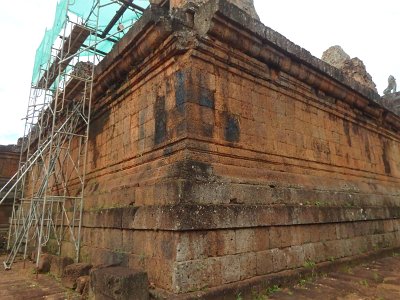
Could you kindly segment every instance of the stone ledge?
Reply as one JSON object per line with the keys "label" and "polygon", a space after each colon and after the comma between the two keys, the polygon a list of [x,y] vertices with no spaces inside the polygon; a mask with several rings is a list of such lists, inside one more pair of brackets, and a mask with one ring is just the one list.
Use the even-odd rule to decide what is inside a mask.
{"label": "stone ledge", "polygon": [[120,208],[106,209],[88,213],[84,213],[83,226],[91,228],[105,228],[147,230],[168,230],[177,231],[227,229],[295,225],[318,224],[396,219],[400,219],[400,207],[371,207],[365,208],[357,207],[328,207],[306,206],[273,206],[251,205],[182,205],[171,206],[154,206],[135,208]]}
{"label": "stone ledge", "polygon": [[10,145],[0,145],[0,152],[7,152],[18,153],[19,155],[20,150],[20,146],[12,144]]}

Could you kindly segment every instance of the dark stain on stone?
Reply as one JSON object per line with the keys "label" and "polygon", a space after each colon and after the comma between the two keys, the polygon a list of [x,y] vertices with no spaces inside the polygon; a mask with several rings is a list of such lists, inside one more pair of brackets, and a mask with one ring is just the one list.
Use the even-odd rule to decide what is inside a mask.
{"label": "dark stain on stone", "polygon": [[186,77],[184,72],[180,71],[178,71],[175,76],[175,97],[176,105],[179,111],[183,111],[183,106],[186,100],[187,96],[186,87],[185,89],[186,81]]}
{"label": "dark stain on stone", "polygon": [[391,174],[391,168],[388,156],[388,150],[389,144],[387,140],[382,140],[383,149],[382,158],[384,165],[386,175],[387,174]]}
{"label": "dark stain on stone", "polygon": [[154,141],[155,145],[159,144],[165,141],[167,134],[167,114],[165,108],[165,97],[163,96],[158,96],[156,100],[154,110],[155,128]]}
{"label": "dark stain on stone", "polygon": [[184,134],[187,130],[187,124],[186,120],[179,122],[176,128],[176,134],[179,135]]}
{"label": "dark stain on stone", "polygon": [[211,138],[212,136],[213,138],[214,126],[215,125],[209,124],[204,124],[203,122],[202,126],[202,130],[203,136]]}
{"label": "dark stain on stone", "polygon": [[176,167],[177,175],[179,178],[192,180],[206,182],[210,182],[214,178],[212,166],[210,164],[193,160],[186,160],[177,163]]}
{"label": "dark stain on stone", "polygon": [[352,146],[351,138],[350,134],[350,130],[349,123],[347,120],[343,120],[343,124],[344,132],[347,138],[348,145],[351,146]]}
{"label": "dark stain on stone", "polygon": [[337,120],[337,116],[333,114],[328,114],[328,116],[329,120],[334,121],[336,122]]}
{"label": "dark stain on stone", "polygon": [[111,111],[110,109],[104,111],[102,115],[91,123],[89,133],[89,141],[92,145],[93,151],[93,162],[95,167],[97,167],[97,161],[99,157],[99,150],[97,149],[96,142],[96,137],[105,130],[104,129],[104,128],[108,121],[110,117]]}
{"label": "dark stain on stone", "polygon": [[187,202],[191,202],[195,195],[196,191],[193,187],[203,184],[207,184],[211,183],[216,182],[217,178],[214,174],[214,171],[212,165],[207,163],[197,161],[189,159],[189,160],[180,161],[173,167],[171,177],[179,178],[178,183],[176,186],[177,190],[176,193],[180,195],[179,198],[181,203]]}
{"label": "dark stain on stone", "polygon": [[367,136],[366,135],[365,146],[365,152],[369,161],[371,161],[371,154],[369,141]]}
{"label": "dark stain on stone", "polygon": [[172,154],[172,151],[173,153],[172,147],[167,146],[167,147],[164,148],[163,153],[164,156],[168,156]]}
{"label": "dark stain on stone", "polygon": [[240,138],[240,128],[239,121],[237,117],[231,114],[227,113],[225,116],[225,121],[224,136],[226,141],[233,142],[238,142]]}
{"label": "dark stain on stone", "polygon": [[95,182],[93,186],[93,191],[91,192],[96,192],[98,190],[99,184],[98,182]]}
{"label": "dark stain on stone", "polygon": [[173,254],[173,244],[171,240],[162,240],[161,243],[161,249],[163,254],[165,258],[169,260],[173,259],[174,255]]}
{"label": "dark stain on stone", "polygon": [[144,139],[145,137],[145,118],[146,112],[145,110],[141,110],[138,115],[139,117],[139,139]]}
{"label": "dark stain on stone", "polygon": [[355,135],[358,135],[359,133],[359,128],[356,124],[352,123],[352,130]]}
{"label": "dark stain on stone", "polygon": [[202,107],[203,106],[214,109],[215,107],[215,103],[214,92],[208,89],[202,87],[200,88],[199,103]]}

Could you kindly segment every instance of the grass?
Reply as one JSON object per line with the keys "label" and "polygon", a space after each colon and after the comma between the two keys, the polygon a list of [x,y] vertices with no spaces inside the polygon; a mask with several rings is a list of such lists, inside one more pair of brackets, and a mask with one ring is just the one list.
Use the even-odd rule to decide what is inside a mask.
{"label": "grass", "polygon": [[274,286],[267,288],[266,293],[267,291],[267,295],[270,295],[275,293],[281,291],[281,289],[278,285],[274,285]]}
{"label": "grass", "polygon": [[316,265],[316,264],[315,262],[310,260],[306,260],[304,264],[304,267],[310,269],[314,269]]}
{"label": "grass", "polygon": [[361,285],[365,287],[369,287],[369,284],[367,280],[365,278],[364,280],[360,280],[359,283]]}
{"label": "grass", "polygon": [[[264,293],[258,293],[254,291],[253,290],[252,300],[267,300],[271,295],[280,291],[281,291],[281,289],[278,285],[274,285],[272,286],[267,288]],[[238,300],[238,296],[240,296],[240,294],[239,294],[236,299],[237,300]]]}
{"label": "grass", "polygon": [[242,298],[241,293],[240,293],[236,296],[236,300],[243,300],[243,296]]}
{"label": "grass", "polygon": [[298,285],[298,286],[303,288],[308,284],[312,283],[314,281],[315,277],[311,276],[307,277],[306,277],[299,280]]}
{"label": "grass", "polygon": [[351,266],[345,266],[341,268],[342,273],[343,272],[351,275],[354,274],[353,270]]}
{"label": "grass", "polygon": [[253,296],[252,300],[267,300],[268,298],[268,296],[266,295],[261,294]]}

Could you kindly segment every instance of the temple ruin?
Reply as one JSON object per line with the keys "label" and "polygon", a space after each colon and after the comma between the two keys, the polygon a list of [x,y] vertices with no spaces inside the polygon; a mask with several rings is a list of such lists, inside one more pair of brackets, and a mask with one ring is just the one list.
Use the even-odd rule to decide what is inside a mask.
{"label": "temple ruin", "polygon": [[[69,49],[37,76],[38,90],[52,87],[60,76],[66,76],[63,85],[53,90],[42,110],[34,116],[39,125],[33,134],[32,127],[22,146],[27,162],[24,172],[24,201],[17,202],[13,222],[20,211],[31,227],[19,227],[11,237],[10,251],[21,252],[37,261],[37,266],[42,268],[45,256],[49,271],[68,275],[68,268],[78,268],[85,276],[92,266],[90,295],[96,299],[96,294],[116,300],[115,291],[126,293],[125,299],[233,299],[254,290],[266,288],[274,277],[302,272],[307,262],[320,266],[400,247],[400,116],[381,104],[381,98],[375,90],[362,84],[335,67],[319,59],[260,22],[251,0],[154,1],[145,9],[137,9],[141,16],[123,32],[112,31],[102,38],[114,39],[120,37],[110,49],[101,60],[95,58],[84,73],[70,73],[73,56],[97,47],[86,42],[93,31],[82,25],[73,24],[66,39]],[[126,11],[134,1],[115,1]],[[76,278],[67,277],[66,284],[76,288]],[[118,25],[118,16],[110,22],[112,29]],[[12,259],[4,265],[12,268]]]}

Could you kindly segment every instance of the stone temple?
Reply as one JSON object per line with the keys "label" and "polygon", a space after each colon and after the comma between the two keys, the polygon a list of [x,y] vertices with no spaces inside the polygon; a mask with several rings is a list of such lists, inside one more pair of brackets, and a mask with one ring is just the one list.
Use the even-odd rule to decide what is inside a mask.
{"label": "stone temple", "polygon": [[[400,247],[400,117],[380,104],[380,97],[374,89],[364,85],[319,59],[260,22],[251,1],[218,0],[200,1],[155,1],[105,58],[95,66],[83,207],[79,262],[97,266],[115,266],[92,269],[90,294],[102,293],[111,299],[134,299],[118,298],[105,288],[105,281],[117,278],[139,282],[137,290],[145,290],[138,299],[232,299],[253,289],[265,288],[275,277],[302,273],[307,262],[314,262],[317,267]],[[65,257],[74,258],[75,249],[65,236],[59,252],[51,236],[43,251],[51,256],[51,270],[64,267]],[[74,180],[68,188],[74,190]]]}

